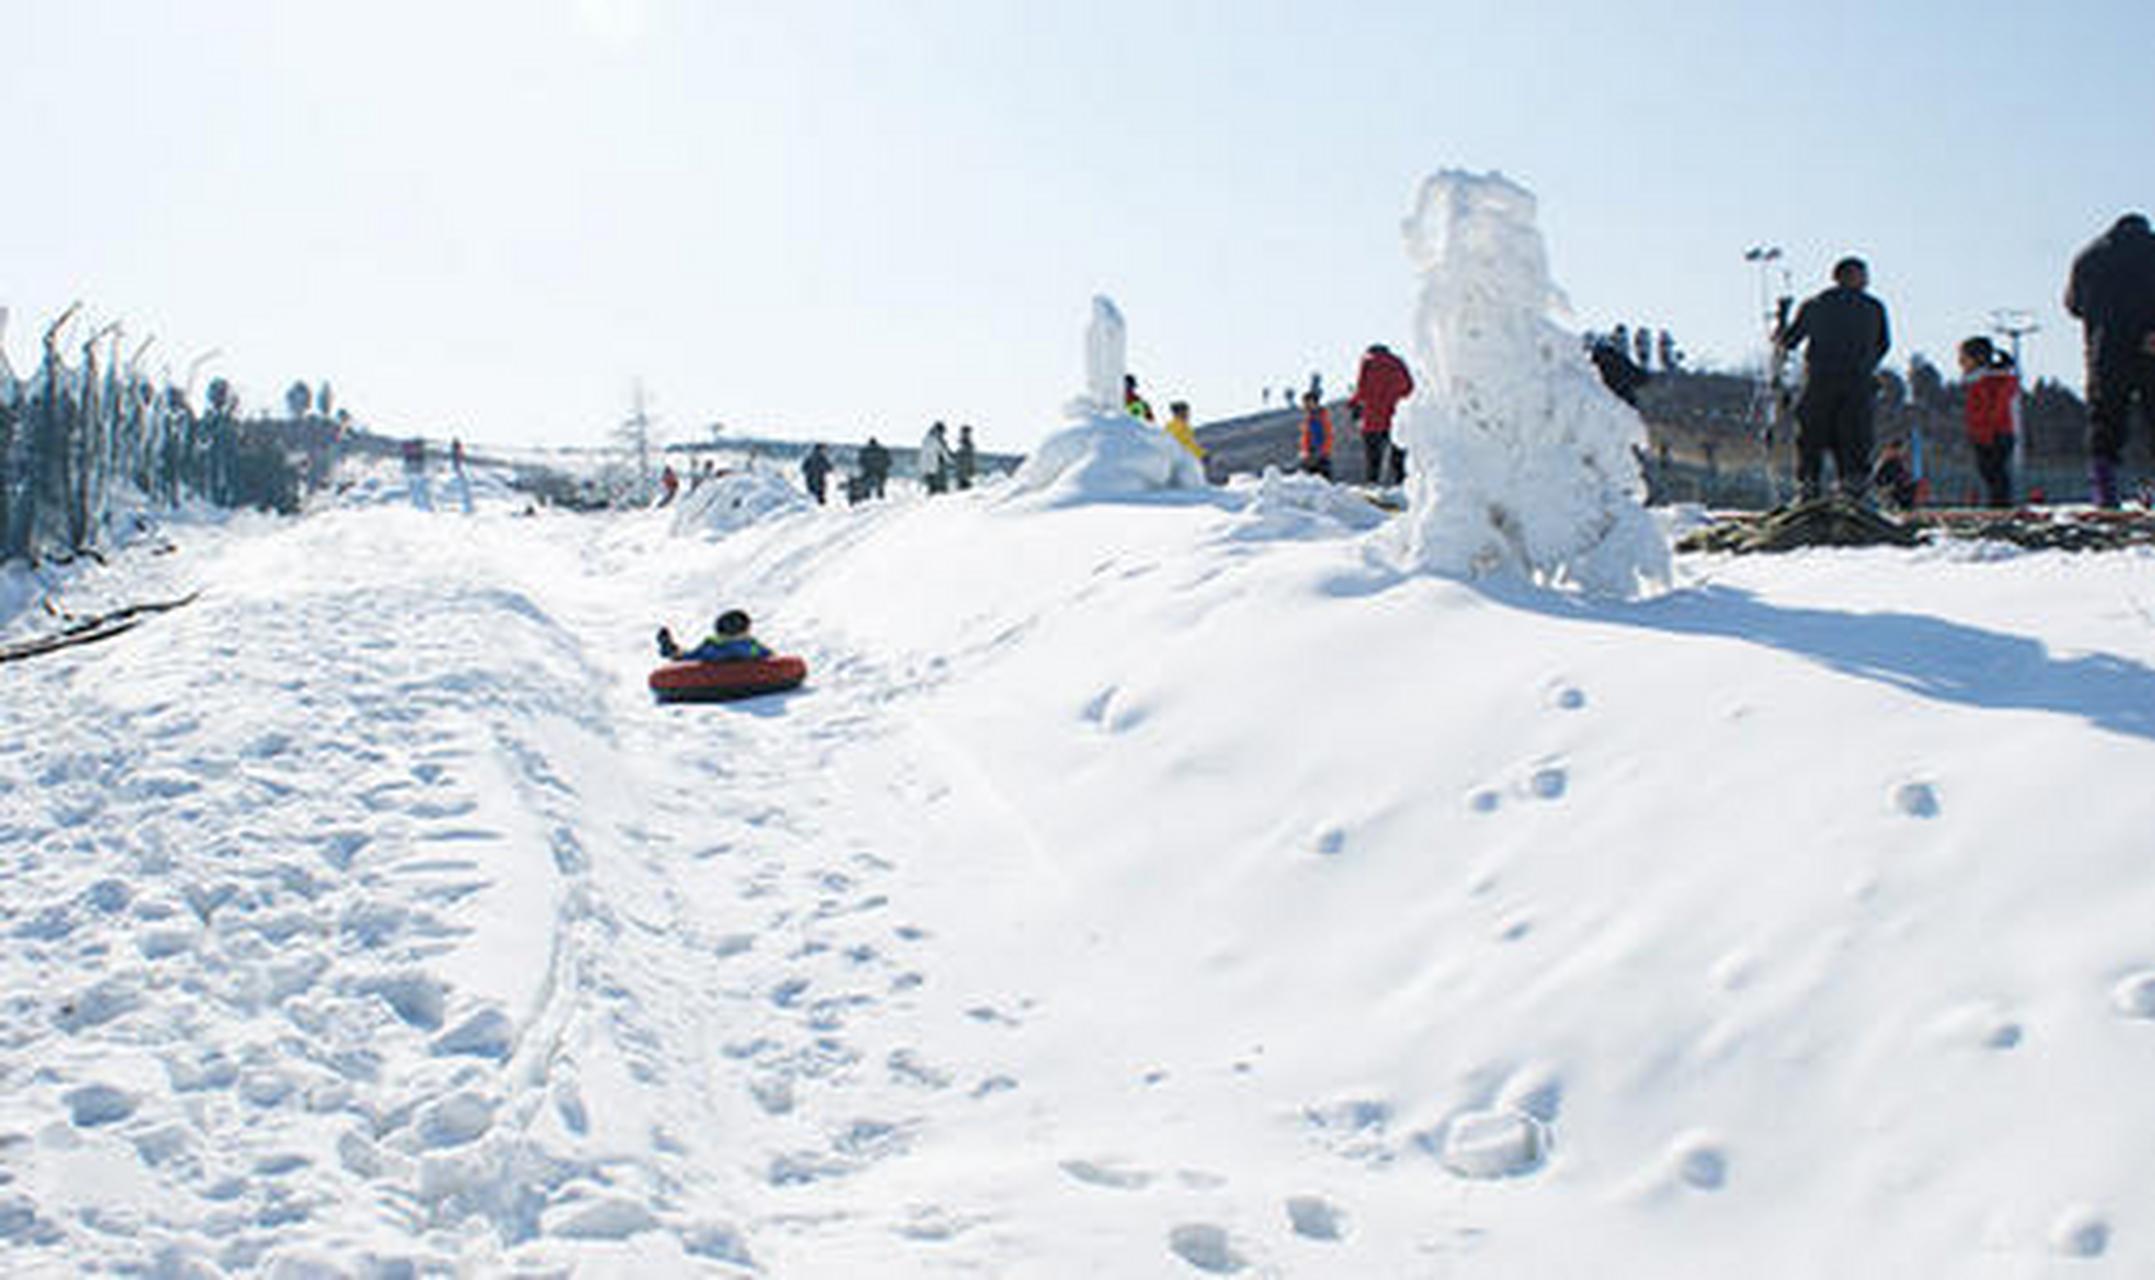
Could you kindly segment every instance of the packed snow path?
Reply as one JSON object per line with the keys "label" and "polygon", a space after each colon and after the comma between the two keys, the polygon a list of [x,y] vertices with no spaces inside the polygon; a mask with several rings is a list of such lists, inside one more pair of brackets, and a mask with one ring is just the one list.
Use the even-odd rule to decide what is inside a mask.
{"label": "packed snow path", "polygon": [[[669,535],[663,513],[592,519],[350,510],[252,531],[184,531],[179,555],[129,558],[88,607],[203,588],[200,601],[105,643],[15,664],[0,709],[0,1244],[9,1274],[285,1275],[478,1273],[867,1275],[2039,1274],[2064,1259],[2155,1262],[2139,1191],[2154,1177],[2155,961],[2142,784],[2155,763],[2155,626],[2144,556],[2021,555],[1984,547],[1701,562],[1675,598],[1613,607],[1396,574],[1363,538],[1369,506],[1312,484],[1253,495],[1014,511],[989,496],[778,516],[715,542]],[[657,622],[692,631],[720,603],[744,603],[815,671],[800,694],[729,706],[656,708],[642,686]]]}
{"label": "packed snow path", "polygon": [[[207,567],[203,601],[131,641],[49,659],[6,699],[6,868],[18,970],[4,1025],[10,1074],[57,1081],[80,1142],[49,1129],[25,1078],[10,1079],[11,1145],[34,1141],[59,1204],[17,1198],[0,1227],[16,1246],[48,1245],[56,1258],[194,1259],[245,1269],[294,1239],[341,1265],[492,1256],[534,1239],[621,1240],[662,1228],[688,1257],[745,1264],[751,1259],[733,1218],[697,1215],[778,1196],[811,1223],[819,1201],[796,1188],[838,1179],[903,1150],[937,1108],[988,1103],[1012,1083],[982,1061],[933,1061],[914,1039],[938,1018],[955,1044],[988,1039],[1005,1012],[932,989],[914,954],[929,932],[903,914],[909,799],[935,782],[903,771],[841,807],[835,751],[891,732],[841,661],[822,695],[720,708],[655,709],[642,686],[655,605],[622,553],[588,545],[594,521],[442,523],[400,511],[321,518],[233,550]],[[385,1223],[421,1243],[382,1246]],[[97,1140],[124,1124],[125,1147]]]}

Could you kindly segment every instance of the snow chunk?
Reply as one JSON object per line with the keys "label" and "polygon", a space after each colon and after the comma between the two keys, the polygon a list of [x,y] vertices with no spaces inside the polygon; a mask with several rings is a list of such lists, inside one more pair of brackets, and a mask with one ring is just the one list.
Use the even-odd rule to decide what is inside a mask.
{"label": "snow chunk", "polygon": [[1382,526],[1389,517],[1359,491],[1305,473],[1285,473],[1269,466],[1257,483],[1244,510],[1245,520],[1233,536],[1242,541],[1279,540],[1352,532],[1365,532]]}
{"label": "snow chunk", "polygon": [[684,490],[677,501],[672,531],[676,535],[700,534],[708,538],[722,536],[774,518],[812,509],[812,501],[779,472],[748,470],[711,478]]}
{"label": "snow chunk", "polygon": [[436,1056],[469,1056],[505,1060],[513,1050],[513,1024],[506,1014],[497,1009],[488,1008],[472,1015],[433,1042],[432,1051]]}
{"label": "snow chunk", "polygon": [[1564,301],[1550,278],[1533,194],[1503,176],[1446,170],[1427,178],[1404,228],[1409,255],[1424,281],[1414,332],[1425,381],[1399,429],[1414,460],[1405,537],[1409,560],[1429,571],[1460,577],[1513,576],[1546,586],[1574,586],[1596,594],[1629,597],[1667,586],[1670,575],[1669,541],[1642,505],[1643,487],[1634,451],[1647,442],[1642,419],[1601,384],[1577,338],[1548,315]]}
{"label": "snow chunk", "polygon": [[428,1147],[439,1148],[462,1145],[483,1136],[492,1125],[495,1103],[491,1098],[469,1090],[463,1090],[429,1104],[421,1113],[418,1120],[418,1134]]}
{"label": "snow chunk", "polygon": [[566,1206],[546,1213],[543,1228],[547,1235],[569,1239],[622,1240],[639,1233],[656,1229],[661,1224],[646,1206],[626,1198],[609,1197]]}
{"label": "snow chunk", "polygon": [[62,1098],[69,1108],[72,1122],[78,1127],[92,1127],[117,1122],[133,1115],[137,1105],[135,1099],[123,1090],[105,1084],[90,1084],[68,1091]]}
{"label": "snow chunk", "polygon": [[1450,1171],[1467,1178],[1492,1179],[1519,1176],[1538,1170],[1546,1156],[1548,1141],[1546,1128],[1532,1116],[1506,1109],[1467,1112],[1452,1120],[1444,1136],[1441,1160]]}

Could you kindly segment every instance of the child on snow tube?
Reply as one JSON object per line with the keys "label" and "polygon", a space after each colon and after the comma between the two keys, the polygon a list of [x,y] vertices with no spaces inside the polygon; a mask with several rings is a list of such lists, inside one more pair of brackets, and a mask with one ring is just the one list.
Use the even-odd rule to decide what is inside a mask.
{"label": "child on snow tube", "polygon": [[762,660],[772,657],[772,650],[751,636],[749,615],[740,609],[729,609],[718,616],[713,625],[713,634],[688,651],[681,651],[668,628],[663,626],[657,632],[657,643],[660,654],[671,661],[718,663]]}

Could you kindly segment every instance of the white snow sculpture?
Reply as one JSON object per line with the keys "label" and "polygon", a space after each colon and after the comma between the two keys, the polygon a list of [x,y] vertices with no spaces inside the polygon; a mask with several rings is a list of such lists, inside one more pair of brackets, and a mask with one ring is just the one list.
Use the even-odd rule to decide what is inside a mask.
{"label": "white snow sculpture", "polygon": [[1533,194],[1502,176],[1446,170],[1426,179],[1404,228],[1409,256],[1424,280],[1413,333],[1424,382],[1403,420],[1404,445],[1414,462],[1404,532],[1408,557],[1421,568],[1462,578],[1509,574],[1547,586],[1573,586],[1594,594],[1633,597],[1667,585],[1671,567],[1667,541],[1642,505],[1642,483],[1633,447],[1645,447],[1645,429],[1637,413],[1604,388],[1576,336],[1550,318],[1566,304],[1549,275]]}
{"label": "white snow sculpture", "polygon": [[1201,464],[1161,429],[1131,416],[1124,408],[1123,389],[1126,361],[1126,331],[1123,317],[1110,298],[1095,297],[1085,343],[1086,389],[1065,407],[1073,424],[1049,436],[1025,458],[1007,490],[1012,498],[1043,493],[1054,503],[1078,502],[1168,490],[1207,488]]}
{"label": "white snow sculpture", "polygon": [[1094,414],[1115,416],[1124,410],[1124,384],[1127,367],[1125,322],[1117,306],[1106,296],[1095,296],[1086,336],[1086,398]]}

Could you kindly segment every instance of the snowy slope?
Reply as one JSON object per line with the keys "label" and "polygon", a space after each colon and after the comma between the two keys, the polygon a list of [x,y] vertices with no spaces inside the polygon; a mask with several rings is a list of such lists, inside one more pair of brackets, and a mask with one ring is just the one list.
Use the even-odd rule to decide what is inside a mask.
{"label": "snowy slope", "polygon": [[[132,557],[70,589],[84,599],[204,587],[202,600],[111,642],[9,666],[0,729],[0,973],[0,1241],[11,1274],[412,1274],[448,1268],[590,1275],[2027,1275],[2154,1263],[2155,907],[2143,786],[2155,762],[2155,602],[2147,558],[1919,550],[1684,562],[1670,596],[1621,605],[1400,573],[1368,508],[1310,481],[1045,506],[1004,492],[677,526],[674,513],[520,518],[488,502],[474,519],[373,505],[290,523],[180,529],[177,555]],[[736,706],[655,708],[641,685],[657,623],[692,632],[722,603],[751,608],[762,637],[811,661],[801,693]]]}

